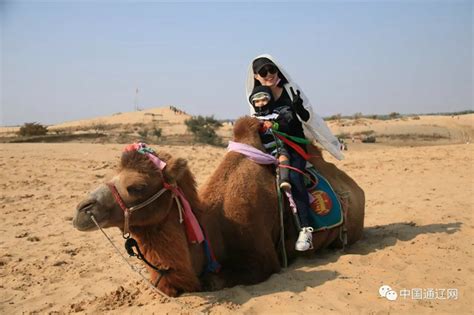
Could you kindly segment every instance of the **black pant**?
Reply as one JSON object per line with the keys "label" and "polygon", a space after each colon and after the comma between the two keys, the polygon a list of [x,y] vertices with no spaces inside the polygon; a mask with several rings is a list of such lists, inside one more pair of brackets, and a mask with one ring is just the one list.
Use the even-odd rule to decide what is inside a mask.
{"label": "black pant", "polygon": [[[300,173],[294,170],[290,170],[290,181],[292,188],[292,194],[296,204],[301,225],[301,227],[309,227],[309,211],[312,211],[310,207],[308,193],[304,181],[304,176]],[[292,149],[289,148],[288,151],[290,158],[290,165],[295,168],[304,171],[306,166],[306,160],[300,155]]]}

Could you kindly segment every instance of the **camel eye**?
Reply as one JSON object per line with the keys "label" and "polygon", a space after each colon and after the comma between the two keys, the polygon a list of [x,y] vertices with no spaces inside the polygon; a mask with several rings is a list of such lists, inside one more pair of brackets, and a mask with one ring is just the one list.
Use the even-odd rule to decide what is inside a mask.
{"label": "camel eye", "polygon": [[136,194],[140,194],[141,193],[145,190],[146,186],[138,185],[132,185],[127,187],[127,190],[130,195]]}

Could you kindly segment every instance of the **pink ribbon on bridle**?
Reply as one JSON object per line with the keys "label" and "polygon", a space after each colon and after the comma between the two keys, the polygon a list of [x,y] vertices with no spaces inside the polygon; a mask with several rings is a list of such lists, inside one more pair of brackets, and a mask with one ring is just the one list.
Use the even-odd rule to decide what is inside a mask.
{"label": "pink ribbon on bridle", "polygon": [[194,243],[201,243],[204,239],[204,234],[199,223],[192,210],[190,205],[183,192],[181,188],[164,182],[164,187],[172,192],[180,201],[176,200],[179,208],[180,214],[183,213],[184,217],[184,221],[186,232],[187,237],[189,242]]}
{"label": "pink ribbon on bridle", "polygon": [[162,171],[165,167],[166,163],[153,154],[154,153],[153,149],[152,149],[142,142],[137,142],[139,143],[134,143],[129,145],[124,148],[124,152],[129,152],[136,151],[142,154],[145,154],[154,164],[158,169]]}

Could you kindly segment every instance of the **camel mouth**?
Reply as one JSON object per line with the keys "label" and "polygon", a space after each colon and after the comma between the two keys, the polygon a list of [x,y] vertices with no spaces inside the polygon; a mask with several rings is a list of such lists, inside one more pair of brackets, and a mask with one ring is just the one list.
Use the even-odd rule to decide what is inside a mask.
{"label": "camel mouth", "polygon": [[93,231],[98,229],[97,225],[93,222],[92,215],[100,227],[107,223],[105,216],[96,210],[97,202],[94,200],[87,200],[82,202],[77,206],[76,210],[76,214],[72,221],[74,228],[80,231]]}
{"label": "camel mouth", "polygon": [[97,230],[98,229],[94,222],[92,220],[90,216],[88,216],[88,221],[86,218],[77,216],[73,219],[73,227],[82,232],[91,231]]}

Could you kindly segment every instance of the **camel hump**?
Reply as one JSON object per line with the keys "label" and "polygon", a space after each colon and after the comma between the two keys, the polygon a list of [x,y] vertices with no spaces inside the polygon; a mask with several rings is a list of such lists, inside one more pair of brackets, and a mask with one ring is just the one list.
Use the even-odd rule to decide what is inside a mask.
{"label": "camel hump", "polygon": [[260,141],[258,137],[260,136],[258,132],[260,127],[260,121],[256,118],[248,116],[245,116],[240,118],[235,122],[233,130],[234,141],[243,143],[252,144],[256,143],[256,140]]}

